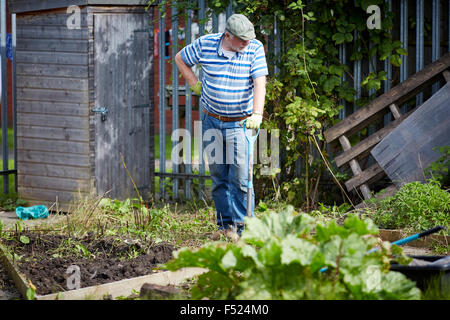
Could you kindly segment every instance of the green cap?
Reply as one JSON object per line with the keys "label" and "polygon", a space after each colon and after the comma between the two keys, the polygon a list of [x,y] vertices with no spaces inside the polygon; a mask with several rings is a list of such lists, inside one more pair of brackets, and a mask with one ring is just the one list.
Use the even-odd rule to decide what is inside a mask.
{"label": "green cap", "polygon": [[226,30],[233,34],[235,36],[243,40],[250,40],[256,37],[253,25],[247,17],[241,14],[232,14],[228,19],[226,23]]}

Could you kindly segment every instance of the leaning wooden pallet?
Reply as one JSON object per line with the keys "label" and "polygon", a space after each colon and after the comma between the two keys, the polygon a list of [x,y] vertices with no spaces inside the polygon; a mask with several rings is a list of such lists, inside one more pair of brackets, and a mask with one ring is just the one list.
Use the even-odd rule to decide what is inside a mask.
{"label": "leaning wooden pallet", "polygon": [[[348,191],[356,190],[361,192],[364,199],[368,199],[373,197],[372,193],[369,187],[370,184],[386,176],[386,174],[381,166],[377,162],[365,170],[361,169],[360,160],[366,157],[376,145],[414,112],[417,108],[410,111],[404,114],[400,111],[399,107],[411,98],[436,82],[441,80],[450,81],[450,52],[443,56],[389,91],[372,101],[366,106],[358,110],[331,128],[325,131],[324,135],[327,142],[333,145],[340,144],[343,152],[336,157],[336,166],[341,167],[348,164],[354,176],[345,182]],[[349,138],[354,134],[376,122],[389,112],[391,112],[395,120],[389,124],[353,146],[350,143]],[[392,193],[398,188],[391,186],[386,194]]]}

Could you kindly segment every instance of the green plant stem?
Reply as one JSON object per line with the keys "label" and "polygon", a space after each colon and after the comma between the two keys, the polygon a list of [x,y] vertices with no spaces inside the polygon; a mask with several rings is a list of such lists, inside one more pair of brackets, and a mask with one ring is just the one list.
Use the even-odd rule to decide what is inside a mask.
{"label": "green plant stem", "polygon": [[122,161],[124,167],[131,181],[138,196],[139,200],[142,206],[143,203],[143,200],[134,181],[125,163],[125,161],[122,153],[120,153],[120,154]]}

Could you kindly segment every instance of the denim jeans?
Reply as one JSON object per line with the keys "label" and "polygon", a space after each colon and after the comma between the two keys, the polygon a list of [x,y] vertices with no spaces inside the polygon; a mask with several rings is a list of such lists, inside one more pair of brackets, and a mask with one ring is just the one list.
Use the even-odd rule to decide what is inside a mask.
{"label": "denim jeans", "polygon": [[[248,146],[243,127],[239,121],[233,122],[227,122],[221,121],[200,111],[200,118],[202,122],[203,152],[207,159],[212,180],[212,196],[215,204],[217,216],[217,222],[220,231],[232,227],[240,234],[244,226],[244,217],[246,216],[247,200],[248,174]],[[252,216],[254,216],[255,198],[253,188],[252,189]]]}

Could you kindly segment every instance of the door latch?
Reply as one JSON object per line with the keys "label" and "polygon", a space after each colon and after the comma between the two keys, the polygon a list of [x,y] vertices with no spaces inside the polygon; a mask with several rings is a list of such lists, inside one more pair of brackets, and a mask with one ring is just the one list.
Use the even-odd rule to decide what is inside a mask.
{"label": "door latch", "polygon": [[95,108],[91,110],[92,112],[96,113],[100,113],[101,115],[101,119],[102,121],[106,121],[108,112],[109,112],[108,108],[104,107],[98,107],[100,108]]}

